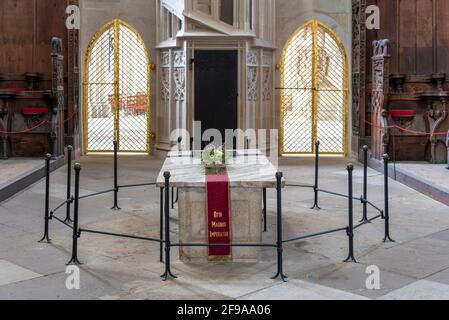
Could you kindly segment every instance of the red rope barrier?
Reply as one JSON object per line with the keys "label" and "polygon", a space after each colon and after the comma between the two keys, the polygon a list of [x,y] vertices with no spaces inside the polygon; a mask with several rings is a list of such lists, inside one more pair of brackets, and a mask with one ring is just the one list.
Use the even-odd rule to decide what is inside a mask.
{"label": "red rope barrier", "polygon": [[448,132],[433,132],[435,133],[429,132],[425,132],[417,131],[405,128],[402,127],[397,125],[387,126],[376,125],[366,120],[365,121],[366,123],[373,127],[375,127],[379,129],[397,129],[406,132],[418,135],[448,135]]}
{"label": "red rope barrier", "polygon": [[0,131],[0,134],[5,135],[14,135],[28,133],[41,127],[45,124],[47,123],[47,121],[43,121],[41,122],[35,126],[34,127],[23,130],[24,131],[12,132]]}
{"label": "red rope barrier", "polygon": [[62,122],[65,123],[66,123],[75,117],[75,113],[71,113],[73,114]]}
{"label": "red rope barrier", "polygon": [[[43,121],[42,121],[35,126],[31,128],[26,129],[21,131],[14,132],[0,131],[0,134],[3,135],[16,135],[28,133],[33,131],[39,128],[48,123],[49,124],[53,124],[53,123],[57,124],[60,122],[58,121],[54,122],[46,120],[45,120]],[[61,122],[62,123],[66,123],[72,119],[74,118],[75,114],[72,114],[71,116]]]}
{"label": "red rope barrier", "polygon": [[[74,112],[71,116],[61,122],[62,123],[66,123],[72,119],[73,119],[75,115]],[[47,123],[52,124],[53,122],[51,121],[46,121]],[[58,121],[56,121],[53,123],[57,124],[60,122]]]}

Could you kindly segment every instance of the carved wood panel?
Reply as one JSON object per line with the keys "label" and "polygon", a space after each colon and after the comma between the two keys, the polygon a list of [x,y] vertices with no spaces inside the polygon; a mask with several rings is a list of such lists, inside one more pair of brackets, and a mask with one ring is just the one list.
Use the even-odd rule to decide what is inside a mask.
{"label": "carved wood panel", "polygon": [[353,24],[352,28],[353,36],[353,63],[352,70],[353,88],[352,86],[353,93],[352,102],[353,136],[357,136],[364,135],[363,125],[365,118],[364,114],[365,110],[365,102],[366,64],[366,16],[365,12],[366,6],[366,0],[352,0],[352,16]]}
{"label": "carved wood panel", "polygon": [[373,42],[373,55],[372,62],[373,68],[372,72],[373,76],[372,85],[372,111],[373,115],[372,120],[372,153],[374,158],[378,159],[382,159],[383,154],[387,152],[386,146],[388,145],[388,130],[382,127],[387,126],[386,113],[386,106],[388,102],[389,86],[389,59],[388,48],[389,40],[386,39]]}
{"label": "carved wood panel", "polygon": [[[29,86],[25,78],[25,73],[38,73],[38,79],[33,86],[33,90],[45,91],[52,90],[52,61],[50,53],[52,52],[52,37],[62,39],[62,49],[61,54],[64,58],[62,74],[61,74],[63,93],[68,99],[63,98],[60,108],[65,111],[62,117],[68,120],[63,127],[67,139],[67,143],[74,144],[73,137],[77,137],[78,130],[76,125],[78,121],[79,99],[79,60],[78,55],[79,49],[78,30],[67,30],[65,23],[66,19],[66,9],[68,5],[79,5],[79,0],[29,0],[25,1],[9,0],[1,0],[0,5],[0,12],[2,12],[2,19],[0,19],[0,74],[0,88],[24,88]],[[22,138],[20,145],[26,151],[33,150],[28,142],[40,138]],[[33,154],[37,156],[43,155],[31,152],[28,156]],[[44,101],[35,103],[45,105]],[[17,154],[22,154],[19,149]]]}

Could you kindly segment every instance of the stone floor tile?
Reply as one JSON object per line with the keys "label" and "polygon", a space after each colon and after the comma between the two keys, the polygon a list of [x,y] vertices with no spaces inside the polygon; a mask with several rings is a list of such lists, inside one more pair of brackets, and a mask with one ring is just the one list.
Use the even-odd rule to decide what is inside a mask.
{"label": "stone floor tile", "polygon": [[340,264],[332,265],[319,269],[310,272],[304,276],[304,280],[328,287],[338,288],[345,291],[375,299],[397,289],[416,281],[416,279],[399,274],[390,272],[385,270],[380,269],[380,289],[368,289],[366,286],[366,281],[369,276],[366,272],[368,266],[360,263],[342,263]]}
{"label": "stone floor tile", "polygon": [[300,280],[290,280],[290,281],[273,286],[259,291],[255,293],[240,297],[241,300],[316,300],[367,300],[368,298],[348,292],[327,287]]}
{"label": "stone floor tile", "polygon": [[438,254],[430,250],[426,250],[400,245],[389,249],[382,248],[371,253],[358,260],[364,264],[373,265],[377,265],[386,270],[410,277],[422,279],[447,268],[449,268],[449,260],[446,255]]}
{"label": "stone floor tile", "polygon": [[449,300],[449,285],[443,284],[437,282],[425,280],[421,280],[413,283],[402,288],[389,293],[379,299],[386,300]]}
{"label": "stone floor tile", "polygon": [[0,262],[0,287],[9,284],[11,284],[31,279],[41,277],[42,275],[36,273],[17,265],[5,260],[1,259]]}

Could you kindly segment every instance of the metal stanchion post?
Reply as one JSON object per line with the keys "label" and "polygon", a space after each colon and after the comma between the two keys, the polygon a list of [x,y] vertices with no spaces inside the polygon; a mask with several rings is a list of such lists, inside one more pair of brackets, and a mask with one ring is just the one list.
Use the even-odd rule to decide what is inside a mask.
{"label": "metal stanchion post", "polygon": [[80,180],[80,176],[81,166],[78,162],[75,167],[75,184],[74,207],[74,213],[73,232],[72,255],[71,259],[67,265],[73,264],[77,265],[81,264],[79,260],[77,255],[78,243],[78,238],[80,237],[79,222],[78,217],[79,219],[79,198]]}
{"label": "metal stanchion post", "polygon": [[169,207],[170,203],[169,204],[170,192],[170,178],[171,176],[169,172],[164,172],[165,184],[165,188],[164,186],[165,194],[165,250],[165,273],[161,277],[165,281],[171,277],[174,278],[178,278],[172,274],[170,266],[170,251],[171,247],[170,236],[170,220],[169,215],[170,211]]}
{"label": "metal stanchion post", "polygon": [[[181,157],[182,147],[182,137],[178,137],[177,143],[178,153],[178,157]],[[175,200],[174,196],[175,192],[174,193],[174,188],[171,188],[171,208],[174,209]]]}
{"label": "metal stanchion post", "polygon": [[163,239],[164,234],[163,230],[164,224],[163,219],[164,221],[164,188],[160,188],[160,241],[161,239],[160,246],[160,262],[163,263]]}
{"label": "metal stanchion post", "polygon": [[52,156],[51,154],[47,154],[45,160],[46,184],[45,182],[45,186],[46,189],[45,194],[45,212],[44,235],[42,239],[39,242],[47,241],[50,244],[51,240],[49,237],[49,220],[51,219],[50,214],[49,202],[50,194],[50,163]]}
{"label": "metal stanchion post", "polygon": [[271,279],[275,279],[279,277],[285,282],[287,281],[288,277],[284,275],[283,270],[283,246],[282,223],[282,182],[283,174],[279,171],[276,175],[276,180],[277,202],[277,266],[278,264],[277,274]]}
{"label": "metal stanchion post", "polygon": [[263,212],[264,228],[264,232],[267,232],[267,189],[265,188],[263,188]]}
{"label": "metal stanchion post", "polygon": [[[174,198],[174,188],[172,188],[172,209],[174,209],[174,204],[178,202],[179,196],[179,191],[180,190],[176,189],[176,201]],[[180,157],[182,156],[182,152],[184,151],[182,147],[182,136],[181,136],[179,137],[178,138],[178,156]],[[190,146],[192,149],[192,145],[193,141],[191,138],[190,144],[191,142],[191,146]]]}
{"label": "metal stanchion post", "polygon": [[368,201],[368,150],[368,146],[364,146],[363,148],[364,166],[363,187],[362,206],[363,204],[363,216],[361,221],[359,222],[363,222],[367,223],[368,221],[367,211]]}
{"label": "metal stanchion post", "polygon": [[348,205],[348,217],[349,219],[347,233],[349,241],[349,253],[348,258],[343,262],[357,262],[355,258],[354,257],[354,245],[353,241],[354,237],[353,214],[353,172],[354,168],[353,164],[349,164],[347,167],[348,175],[348,188],[349,192],[348,200],[349,198]]}
{"label": "metal stanchion post", "polygon": [[385,206],[384,210],[385,230],[385,235],[383,240],[384,242],[391,241],[389,242],[394,242],[390,235],[389,224],[389,156],[390,155],[386,154],[383,156],[384,160],[384,196]]}
{"label": "metal stanchion post", "polygon": [[233,139],[233,158],[236,158],[237,156],[237,150],[239,146],[238,145],[237,141],[237,137],[234,136]]}
{"label": "metal stanchion post", "polygon": [[118,204],[118,194],[119,190],[118,181],[118,142],[116,141],[113,142],[114,146],[114,204],[112,208],[112,210],[121,210],[121,209]]}
{"label": "metal stanchion post", "polygon": [[71,216],[70,217],[71,203],[72,202],[71,195],[71,183],[72,159],[72,155],[73,147],[68,145],[67,150],[67,193],[66,214],[65,223],[72,223]]}
{"label": "metal stanchion post", "polygon": [[320,208],[318,203],[319,187],[319,155],[320,149],[319,151],[320,146],[320,142],[318,141],[317,140],[315,147],[316,151],[315,162],[315,175],[314,194],[314,204],[312,208],[310,209],[315,209],[319,210],[322,208]]}
{"label": "metal stanchion post", "polygon": [[[181,153],[183,151],[182,146],[182,136],[180,136],[179,138],[178,136],[177,145],[178,149],[178,153]],[[178,154],[179,156],[181,155],[179,154]]]}

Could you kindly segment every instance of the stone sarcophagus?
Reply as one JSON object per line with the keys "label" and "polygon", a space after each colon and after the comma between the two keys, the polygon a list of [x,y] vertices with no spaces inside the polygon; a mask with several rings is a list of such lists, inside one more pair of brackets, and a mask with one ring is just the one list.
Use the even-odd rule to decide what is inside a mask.
{"label": "stone sarcophagus", "polygon": [[[261,243],[262,237],[262,189],[256,188],[231,188],[231,219],[232,241],[235,243]],[[206,195],[205,188],[183,188],[179,190],[179,238],[181,243],[202,243],[206,241],[208,232],[206,214]],[[207,261],[208,253],[208,247],[180,247],[180,260],[186,262],[203,262]],[[240,262],[256,262],[260,260],[260,249],[256,248],[246,248],[232,248],[232,260]]]}
{"label": "stone sarcophagus", "polygon": [[[157,185],[160,189],[165,187],[164,172],[170,172],[170,188],[177,188],[178,197],[179,235],[179,254],[182,262],[204,262],[213,261],[208,251],[208,246],[210,238],[210,228],[208,224],[208,216],[206,190],[206,172],[199,155],[191,156],[191,152],[178,151],[169,153],[157,181]],[[262,240],[263,209],[262,202],[264,189],[276,187],[276,169],[270,161],[261,153],[255,150],[237,150],[235,155],[226,169],[229,179],[229,186],[230,244],[260,244]],[[230,259],[224,261],[243,262],[259,262],[261,251],[261,247],[233,247]],[[202,246],[190,246],[194,244]]]}

